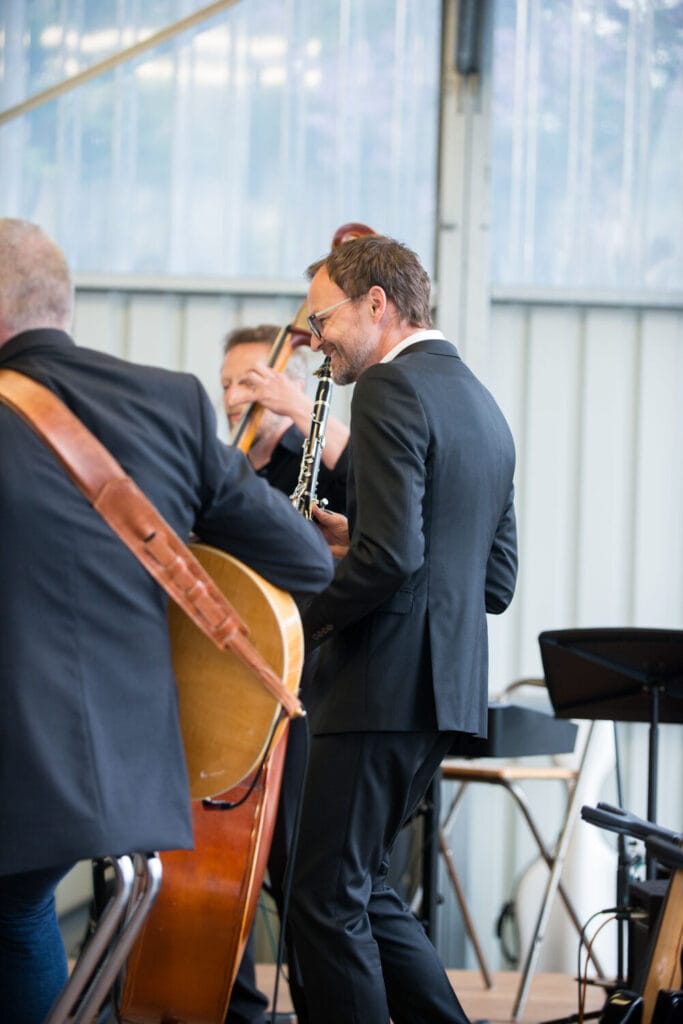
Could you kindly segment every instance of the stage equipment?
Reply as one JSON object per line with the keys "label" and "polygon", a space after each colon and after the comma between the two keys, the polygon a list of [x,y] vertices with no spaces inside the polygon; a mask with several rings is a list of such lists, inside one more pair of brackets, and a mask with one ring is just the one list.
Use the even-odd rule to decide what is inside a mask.
{"label": "stage equipment", "polygon": [[609,628],[548,631],[541,633],[539,641],[547,687],[556,717],[646,723],[650,724],[647,817],[652,822],[656,821],[658,751],[658,727],[660,723],[683,723],[683,631],[656,629]]}
{"label": "stage equipment", "polygon": [[110,993],[158,893],[162,875],[161,861],[156,854],[135,854],[106,858],[102,863],[103,870],[113,868],[114,881],[110,898],[92,934],[86,942],[66,985],[46,1018],[45,1024],[92,1024],[97,1019],[101,1006]]}
{"label": "stage equipment", "polygon": [[683,861],[682,834],[664,828],[651,821],[640,818],[629,812],[605,803],[599,803],[596,808],[583,807],[581,813],[583,819],[604,829],[643,840],[651,858],[671,869],[671,874],[656,923],[649,940],[647,960],[637,966],[630,985],[642,998],[642,1024],[657,1024],[679,1011],[682,1003],[683,969]]}
{"label": "stage equipment", "polygon": [[[544,687],[544,680],[520,680],[506,689],[501,700],[489,705],[487,740],[460,741],[452,754],[441,765],[441,780],[459,783],[439,832],[439,849],[445,861],[446,869],[485,983],[490,988],[492,980],[457,873],[448,838],[467,785],[481,783],[500,786],[509,793],[522,813],[549,872],[536,926],[529,944],[512,1015],[517,1020],[522,1014],[554,898],[558,890],[577,932],[581,932],[581,924],[569,895],[561,881],[561,874],[573,825],[578,814],[579,783],[586,760],[592,729],[590,725],[576,768],[559,765],[533,765],[517,762],[501,763],[502,759],[574,752],[578,727],[573,723],[558,721],[547,713],[509,702],[511,695],[524,686]],[[539,781],[565,782],[567,789],[567,803],[554,850],[547,848],[521,782]],[[462,756],[499,759],[490,762],[462,760]],[[597,960],[593,957],[597,970],[602,970]]]}

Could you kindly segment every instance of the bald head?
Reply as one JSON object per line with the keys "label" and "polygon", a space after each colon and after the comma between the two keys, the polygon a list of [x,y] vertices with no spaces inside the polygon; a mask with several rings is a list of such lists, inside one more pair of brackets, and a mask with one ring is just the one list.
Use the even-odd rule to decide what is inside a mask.
{"label": "bald head", "polygon": [[37,225],[20,219],[0,218],[0,345],[22,331],[37,328],[70,329],[73,315],[73,284],[66,260],[61,250]]}

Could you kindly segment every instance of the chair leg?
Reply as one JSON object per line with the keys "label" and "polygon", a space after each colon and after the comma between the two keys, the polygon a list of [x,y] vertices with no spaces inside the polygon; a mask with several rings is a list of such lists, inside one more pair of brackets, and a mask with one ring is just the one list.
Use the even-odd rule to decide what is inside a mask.
{"label": "chair leg", "polygon": [[448,835],[452,826],[454,820],[460,803],[465,793],[468,783],[462,782],[458,787],[453,797],[447,814],[443,820],[442,825],[445,834]]}
{"label": "chair leg", "polygon": [[106,959],[99,970],[73,1019],[73,1024],[89,1024],[96,1019],[99,1010],[114,985],[158,893],[162,877],[162,867],[160,858],[155,854],[143,855],[136,852],[134,859],[136,883],[126,911],[125,919],[119,934]]}
{"label": "chair leg", "polygon": [[492,977],[476,931],[455,866],[451,851],[447,844],[444,829],[439,829],[439,847],[445,861],[446,867],[461,913],[466,932],[472,944],[486,988],[491,989],[493,985]]}
{"label": "chair leg", "polygon": [[574,784],[569,800],[564,823],[556,848],[537,922],[529,947],[512,1014],[513,1020],[518,1020],[522,1014],[537,961],[560,878],[575,819],[579,811],[580,783],[589,750],[595,723],[591,721]]}
{"label": "chair leg", "polygon": [[493,987],[493,982],[491,973],[477,934],[476,930],[455,865],[451,851],[447,843],[447,837],[454,821],[461,801],[469,783],[463,782],[458,787],[453,797],[447,813],[439,830],[439,849],[445,860],[446,868],[461,914],[467,935],[472,945],[485,985],[489,989]]}
{"label": "chair leg", "polygon": [[91,1024],[96,1018],[101,1006],[114,985],[134,942],[159,890],[161,882],[161,861],[156,854],[137,854],[111,859],[115,872],[115,890],[102,915],[94,933],[81,954],[67,984],[48,1015],[45,1024],[65,1024],[68,1020],[74,1024]]}
{"label": "chair leg", "polygon": [[63,1024],[68,1020],[114,936],[117,928],[123,919],[132,894],[135,877],[135,873],[132,859],[128,855],[110,859],[115,872],[115,889],[103,912],[96,929],[89,939],[78,959],[64,988],[54,1004],[44,1024]]}
{"label": "chair leg", "polygon": [[[550,871],[552,871],[555,859],[555,855],[548,850],[533,819],[526,797],[521,788],[513,783],[504,782],[504,786],[515,800],[522,813],[535,840],[540,853]],[[557,891],[576,930],[578,936],[581,937],[583,929],[580,919],[565,886],[560,878],[557,885]],[[599,975],[605,974],[596,953],[591,949],[589,956]]]}

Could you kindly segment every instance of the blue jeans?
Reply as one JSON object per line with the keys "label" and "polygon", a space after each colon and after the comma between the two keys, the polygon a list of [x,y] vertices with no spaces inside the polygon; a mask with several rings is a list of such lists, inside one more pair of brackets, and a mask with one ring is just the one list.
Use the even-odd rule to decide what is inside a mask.
{"label": "blue jeans", "polygon": [[0,877],[0,1020],[5,1024],[41,1024],[67,980],[67,959],[56,915],[54,892],[56,885],[73,865]]}

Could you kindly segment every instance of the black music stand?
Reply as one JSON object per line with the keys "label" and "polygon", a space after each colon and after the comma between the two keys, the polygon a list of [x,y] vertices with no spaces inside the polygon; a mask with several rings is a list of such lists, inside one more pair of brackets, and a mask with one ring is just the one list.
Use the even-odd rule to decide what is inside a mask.
{"label": "black music stand", "polygon": [[683,631],[640,628],[600,628],[548,631],[539,634],[539,642],[548,692],[556,717],[650,723],[647,817],[652,823],[656,821],[658,738],[659,723],[683,723]]}

